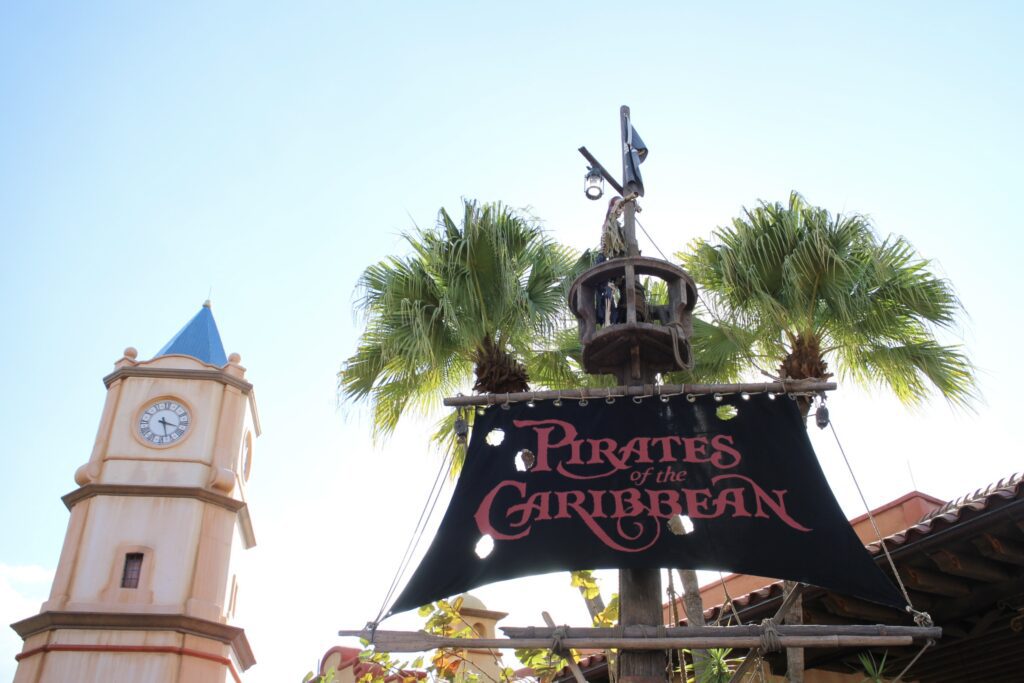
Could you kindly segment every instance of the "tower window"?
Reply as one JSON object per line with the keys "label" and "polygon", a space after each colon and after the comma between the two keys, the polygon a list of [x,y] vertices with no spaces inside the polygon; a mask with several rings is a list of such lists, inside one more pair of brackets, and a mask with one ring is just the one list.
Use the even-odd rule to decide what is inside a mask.
{"label": "tower window", "polygon": [[138,588],[144,554],[142,553],[126,553],[121,585],[122,588],[129,588],[133,589]]}

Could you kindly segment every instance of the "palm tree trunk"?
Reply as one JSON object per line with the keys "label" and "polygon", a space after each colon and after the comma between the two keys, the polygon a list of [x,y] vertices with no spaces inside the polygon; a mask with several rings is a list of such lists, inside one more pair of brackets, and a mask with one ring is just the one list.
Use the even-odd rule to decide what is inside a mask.
{"label": "palm tree trunk", "polygon": [[[820,342],[814,334],[799,334],[791,340],[793,347],[780,366],[780,373],[783,378],[798,379],[817,378],[826,379],[832,376],[828,371],[828,366],[821,353]],[[800,648],[786,648],[787,667],[786,677],[787,683],[804,683],[804,651]],[[784,624],[803,624],[802,598],[798,597],[783,619]],[[805,425],[813,400],[809,397],[799,397],[798,406]],[[796,582],[784,581],[784,596],[789,594],[797,586]]]}
{"label": "palm tree trunk", "polygon": [[[678,572],[683,590],[684,607],[687,618],[688,626],[705,626],[703,604],[696,571],[681,569]],[[707,664],[708,654],[703,650],[690,650],[693,660],[695,680],[701,680]]]}
{"label": "palm tree trunk", "polygon": [[[821,353],[820,342],[813,334],[800,334],[791,339],[793,347],[780,366],[780,374],[783,378],[796,379],[818,378],[826,379],[832,376],[828,371],[828,366]],[[786,679],[788,683],[804,683],[804,651],[800,648],[786,648],[787,667]],[[803,624],[802,600],[799,596],[783,620],[785,624]],[[809,397],[799,397],[798,406],[805,425],[813,400]],[[796,582],[784,581],[784,596],[789,594],[796,586]]]}
{"label": "palm tree trunk", "polygon": [[474,390],[483,393],[512,393],[529,391],[528,376],[525,366],[514,356],[493,340],[490,335],[485,335],[472,357],[476,379]]}
{"label": "palm tree trunk", "polygon": [[[783,360],[779,368],[780,376],[784,379],[808,379],[812,378],[825,380],[833,376],[828,371],[828,364],[823,358],[820,346],[820,342],[812,333],[802,334],[790,337],[792,346],[790,352]],[[797,401],[802,416],[806,421],[812,402],[812,398],[801,396]]]}

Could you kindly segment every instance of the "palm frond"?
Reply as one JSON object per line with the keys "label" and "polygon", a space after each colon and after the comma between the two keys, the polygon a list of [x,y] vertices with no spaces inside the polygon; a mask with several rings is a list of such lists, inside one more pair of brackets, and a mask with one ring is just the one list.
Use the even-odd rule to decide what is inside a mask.
{"label": "palm frond", "polygon": [[868,218],[858,214],[833,214],[808,204],[798,193],[792,193],[787,204],[763,202],[712,233],[712,240],[696,240],[677,256],[697,281],[707,304],[747,348],[739,353],[712,329],[695,330],[694,346],[698,364],[726,378],[735,377],[738,367],[750,368],[754,357],[774,358],[777,363],[792,352],[797,339],[813,340],[843,375],[869,385],[885,385],[906,403],[918,403],[932,388],[956,406],[967,406],[977,398],[973,367],[962,349],[941,344],[935,336],[936,328],[953,328],[963,310],[949,282],[933,273],[928,262],[901,236],[880,240]]}
{"label": "palm frond", "polygon": [[[356,307],[366,324],[355,351],[338,374],[339,398],[344,402],[370,402],[376,437],[385,437],[394,431],[404,413],[429,414],[439,409],[442,395],[468,389],[473,379],[473,359],[500,358],[526,360],[533,356],[537,338],[549,338],[565,326],[565,282],[577,257],[571,250],[553,241],[533,218],[500,205],[464,201],[459,222],[446,209],[440,209],[436,225],[427,229],[417,228],[403,235],[410,254],[380,261],[364,270],[357,287]],[[541,367],[554,368],[550,358],[539,357]]]}
{"label": "palm frond", "polygon": [[843,359],[840,374],[853,379],[866,386],[885,385],[902,402],[911,406],[921,405],[931,391],[936,391],[952,404],[962,408],[969,408],[978,398],[974,367],[965,353],[955,346],[944,346],[929,338],[923,337],[918,340],[895,345],[873,344],[860,347],[843,347],[838,351]]}

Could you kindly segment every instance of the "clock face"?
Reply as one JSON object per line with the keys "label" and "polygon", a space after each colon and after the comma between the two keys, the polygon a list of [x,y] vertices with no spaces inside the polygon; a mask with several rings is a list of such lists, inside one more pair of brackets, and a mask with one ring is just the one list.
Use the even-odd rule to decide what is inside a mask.
{"label": "clock face", "polygon": [[155,445],[164,446],[178,442],[184,437],[191,424],[191,417],[187,408],[182,404],[171,399],[163,399],[152,404],[144,410],[140,416],[138,425],[139,435],[147,442]]}

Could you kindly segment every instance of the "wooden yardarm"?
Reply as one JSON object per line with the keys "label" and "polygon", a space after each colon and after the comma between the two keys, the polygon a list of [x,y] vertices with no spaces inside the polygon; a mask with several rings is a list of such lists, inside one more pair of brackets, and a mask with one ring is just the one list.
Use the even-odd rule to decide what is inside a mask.
{"label": "wooden yardarm", "polygon": [[[692,648],[729,647],[754,650],[763,646],[763,626],[717,626],[668,628],[649,626],[625,626],[617,628],[533,627],[501,627],[507,638],[472,639],[438,636],[420,632],[353,630],[338,631],[341,636],[359,637],[371,640],[381,652],[416,652],[439,648],[466,648],[493,649],[550,648],[557,637],[561,647],[575,649],[603,649],[620,647],[657,657],[662,666],[658,672],[659,681],[664,675],[664,650],[683,647]],[[780,647],[892,647],[905,646],[942,635],[939,627],[863,625],[811,625],[791,626],[781,625],[774,628]]]}

